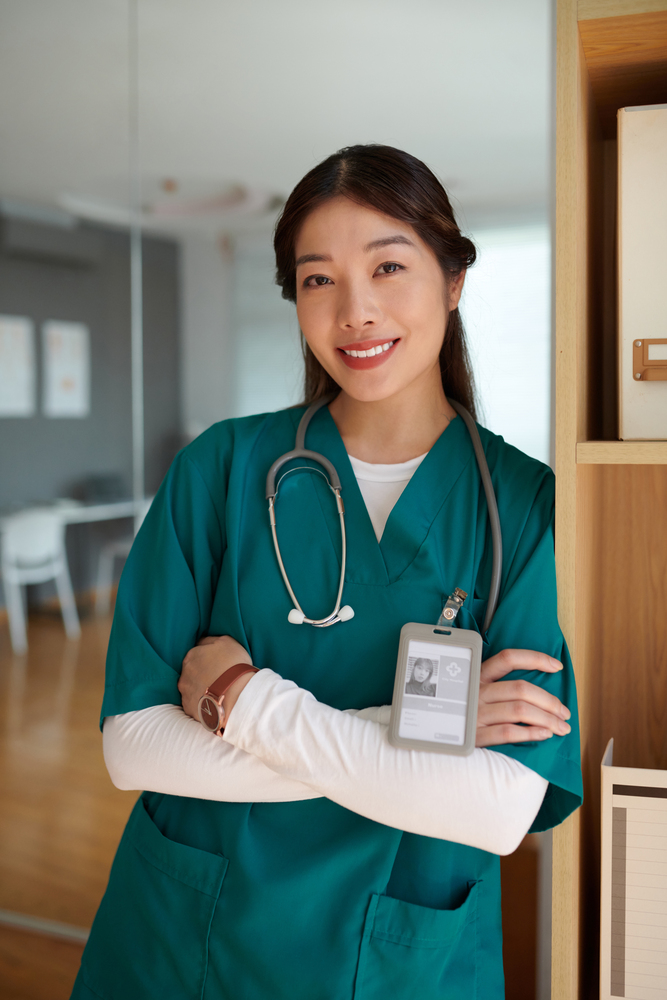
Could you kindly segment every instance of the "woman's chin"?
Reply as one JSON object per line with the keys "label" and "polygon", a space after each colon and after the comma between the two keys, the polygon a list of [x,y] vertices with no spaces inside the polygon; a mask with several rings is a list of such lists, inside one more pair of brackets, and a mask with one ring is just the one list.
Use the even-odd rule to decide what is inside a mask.
{"label": "woman's chin", "polygon": [[397,380],[377,377],[373,371],[367,372],[356,372],[351,378],[348,370],[333,376],[340,386],[343,393],[353,401],[367,403],[384,401],[398,395],[406,388],[406,384]]}
{"label": "woman's chin", "polygon": [[438,359],[435,364],[430,358],[425,364],[397,365],[395,359],[390,359],[388,365],[366,370],[352,370],[346,365],[339,362],[326,368],[348,399],[361,403],[373,403],[386,401],[392,399],[406,399],[414,393],[421,399],[442,393],[442,385]]}

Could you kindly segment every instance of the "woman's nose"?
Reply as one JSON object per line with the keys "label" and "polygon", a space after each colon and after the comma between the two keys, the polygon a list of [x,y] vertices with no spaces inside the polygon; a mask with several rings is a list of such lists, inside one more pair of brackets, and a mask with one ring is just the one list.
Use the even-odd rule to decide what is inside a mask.
{"label": "woman's nose", "polygon": [[380,318],[380,311],[370,289],[356,285],[350,285],[343,292],[339,302],[338,319],[340,327],[352,330],[364,330],[376,325]]}

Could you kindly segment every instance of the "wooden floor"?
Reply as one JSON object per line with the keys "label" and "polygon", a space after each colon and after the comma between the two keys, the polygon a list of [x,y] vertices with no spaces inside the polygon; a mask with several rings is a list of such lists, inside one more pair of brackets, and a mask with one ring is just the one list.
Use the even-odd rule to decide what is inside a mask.
{"label": "wooden floor", "polygon": [[83,946],[54,938],[0,926],[0,995],[3,1000],[68,1000],[79,967]]}
{"label": "wooden floor", "polygon": [[[0,908],[89,928],[106,885],[113,854],[137,794],[117,791],[110,782],[104,766],[98,720],[103,691],[104,663],[110,620],[85,620],[80,642],[67,641],[58,616],[33,616],[29,629],[29,651],[26,657],[12,656],[6,623],[0,622],[0,884]],[[0,999],[5,1000],[68,1000],[83,946],[0,925]],[[537,898],[537,854],[530,838],[516,854],[502,861],[507,1000],[534,1000]]]}
{"label": "wooden floor", "polygon": [[[111,861],[137,793],[120,792],[112,786],[104,766],[98,720],[103,688],[104,667],[109,621],[85,621],[80,642],[67,641],[59,618],[45,615],[32,618],[29,630],[29,652],[24,658],[12,656],[6,624],[0,625],[0,893],[0,908],[89,928],[105,888]],[[0,927],[0,997],[4,1000],[62,1000],[68,997],[78,968],[82,947],[23,931]]]}

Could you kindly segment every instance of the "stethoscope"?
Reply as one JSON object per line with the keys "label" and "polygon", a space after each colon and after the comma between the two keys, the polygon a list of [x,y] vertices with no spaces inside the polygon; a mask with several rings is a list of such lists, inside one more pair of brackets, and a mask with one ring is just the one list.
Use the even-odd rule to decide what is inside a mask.
{"label": "stethoscope", "polygon": [[[266,484],[266,495],[269,505],[269,516],[274,546],[281,574],[294,607],[288,614],[289,622],[295,624],[307,624],[322,628],[354,618],[354,611],[349,605],[341,606],[346,564],[346,543],[345,514],[340,479],[332,462],[323,455],[305,448],[305,438],[308,427],[315,413],[335,397],[328,395],[314,402],[303,415],[297,428],[295,448],[277,459],[268,472]],[[288,577],[281,554],[276,527],[275,503],[282,476],[276,487],[276,475],[285,464],[296,459],[308,459],[322,466],[328,475],[320,472],[334,495],[341,527],[341,566],[339,584],[334,609],[327,617],[317,620],[308,618],[297,599]],[[464,421],[471,437],[487,501],[492,538],[492,574],[483,632],[487,632],[497,606],[502,572],[502,535],[496,499],[490,473],[477,427],[469,412],[457,402],[449,400],[450,404]],[[285,475],[307,467],[287,471]]]}

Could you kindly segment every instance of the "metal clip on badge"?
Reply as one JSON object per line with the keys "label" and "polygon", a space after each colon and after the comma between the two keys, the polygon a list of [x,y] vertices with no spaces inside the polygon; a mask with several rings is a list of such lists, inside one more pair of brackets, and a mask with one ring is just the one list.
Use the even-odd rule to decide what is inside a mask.
{"label": "metal clip on badge", "polygon": [[437,623],[438,627],[445,625],[453,624],[462,606],[468,595],[459,588],[455,588],[454,592],[448,597]]}

